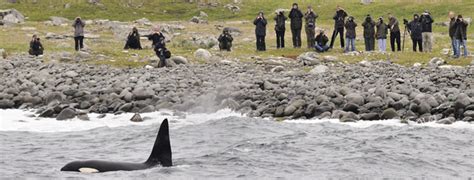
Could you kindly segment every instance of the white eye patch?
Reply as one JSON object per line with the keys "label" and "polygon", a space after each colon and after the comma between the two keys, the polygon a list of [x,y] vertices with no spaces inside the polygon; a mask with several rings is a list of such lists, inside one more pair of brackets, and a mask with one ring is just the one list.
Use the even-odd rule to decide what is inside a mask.
{"label": "white eye patch", "polygon": [[79,172],[84,173],[97,173],[100,171],[98,170],[93,168],[83,167],[84,168],[80,168],[79,171]]}

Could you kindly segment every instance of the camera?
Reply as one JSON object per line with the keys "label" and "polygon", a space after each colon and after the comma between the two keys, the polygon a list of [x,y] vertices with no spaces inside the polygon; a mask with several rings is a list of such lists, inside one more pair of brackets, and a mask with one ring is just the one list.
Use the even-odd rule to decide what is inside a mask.
{"label": "camera", "polygon": [[409,23],[407,19],[403,19],[404,26],[405,25],[407,25]]}

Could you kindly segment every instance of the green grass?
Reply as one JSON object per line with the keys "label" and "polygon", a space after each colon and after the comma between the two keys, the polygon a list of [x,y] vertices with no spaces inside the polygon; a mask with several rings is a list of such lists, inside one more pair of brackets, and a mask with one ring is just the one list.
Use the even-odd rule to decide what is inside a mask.
{"label": "green grass", "polygon": [[[235,39],[232,53],[220,53],[225,58],[237,58],[243,61],[254,61],[249,57],[256,56],[263,58],[270,57],[294,57],[309,50],[305,48],[299,49],[288,48],[276,50],[275,45],[275,38],[272,19],[274,10],[278,8],[290,9],[292,2],[298,2],[302,10],[311,4],[320,17],[317,21],[319,27],[326,29],[330,38],[332,32],[333,22],[332,18],[336,5],[341,5],[353,16],[360,25],[363,18],[369,13],[375,17],[384,16],[389,12],[393,13],[401,22],[403,18],[411,19],[413,13],[429,9],[432,13],[436,22],[447,21],[447,14],[450,9],[467,17],[474,17],[474,1],[468,0],[452,0],[448,1],[438,0],[376,0],[372,5],[361,5],[359,0],[301,0],[297,1],[283,0],[243,0],[242,4],[238,5],[242,10],[236,14],[222,7],[233,0],[220,0],[217,7],[200,5],[195,3],[186,3],[180,0],[101,0],[103,7],[86,3],[85,0],[60,0],[42,0],[35,4],[23,2],[12,4],[0,1],[0,9],[15,8],[29,17],[27,23],[12,27],[0,27],[0,48],[4,48],[10,54],[26,52],[28,48],[28,42],[33,32],[43,37],[48,32],[53,32],[61,34],[71,33],[71,27],[63,27],[45,26],[42,22],[52,16],[60,16],[72,19],[78,15],[86,19],[106,19],[124,21],[131,21],[145,17],[155,22],[170,21],[180,21],[186,28],[181,35],[176,37],[168,46],[175,55],[181,55],[191,59],[194,51],[199,48],[185,42],[189,37],[190,32],[200,33],[206,35],[218,36],[220,32],[213,25],[235,26],[242,30],[243,34]],[[377,54],[356,56],[344,56],[340,48],[336,48],[325,54],[338,56],[341,61],[349,63],[355,63],[364,60],[389,60],[402,65],[411,65],[417,62],[424,64],[434,57],[441,57],[447,60],[450,65],[468,65],[472,59],[465,59],[453,60],[440,54],[441,50],[445,48],[450,48],[450,41],[447,35],[447,27],[434,25],[435,43],[432,53],[411,53],[411,40],[407,36],[404,53]],[[110,64],[115,66],[132,67],[143,66],[147,58],[155,54],[150,50],[122,52],[123,42],[114,39],[111,32],[94,26],[89,26],[85,29],[101,36],[100,40],[86,40],[86,44],[90,46],[94,54],[102,54],[108,56],[107,60],[88,62],[95,64]],[[257,12],[262,10],[265,12],[269,22],[266,39],[268,51],[264,52],[255,52],[254,27],[251,23]],[[58,41],[43,40],[47,52],[66,51],[73,52],[72,40]],[[193,16],[198,15],[201,10],[209,15],[210,24],[206,25],[197,25],[186,22]],[[359,25],[356,46],[358,50],[363,50],[362,29]],[[291,34],[288,27],[285,38],[287,47],[291,47]],[[474,39],[473,29],[471,25],[468,30],[469,39]],[[34,27],[38,30],[32,31],[22,30],[23,27]],[[468,40],[468,47],[474,47],[474,41]],[[302,34],[304,48],[306,46],[304,30]],[[132,53],[138,54],[138,58],[131,58]],[[63,8],[66,3],[70,3],[70,8]],[[243,41],[248,37],[252,41]],[[142,40],[142,44],[150,43]],[[339,47],[339,41],[334,46]],[[210,51],[215,54],[220,52]]]}

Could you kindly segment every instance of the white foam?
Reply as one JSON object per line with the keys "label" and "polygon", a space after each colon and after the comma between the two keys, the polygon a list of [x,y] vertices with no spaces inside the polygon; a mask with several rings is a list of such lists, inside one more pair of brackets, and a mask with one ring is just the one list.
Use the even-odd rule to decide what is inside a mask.
{"label": "white foam", "polygon": [[340,122],[340,120],[336,119],[312,119],[308,120],[300,119],[298,120],[286,120],[283,122],[290,123],[301,123],[305,124],[324,123],[330,123],[348,125],[352,127],[359,128],[366,128],[374,125],[397,126],[401,127],[402,126],[423,126],[437,128],[448,128],[465,129],[469,129],[474,130],[474,124],[472,123],[461,121],[454,122],[454,123],[449,125],[445,124],[441,124],[434,122],[422,123],[420,124],[413,121],[409,121],[406,123],[401,123],[400,120],[393,119],[391,120],[364,121],[348,122]]}
{"label": "white foam", "polygon": [[46,118],[28,117],[33,114],[33,112],[16,109],[10,109],[6,110],[0,110],[0,131],[21,131],[44,132],[57,132],[78,131],[82,131],[102,127],[111,127],[109,128],[136,125],[150,125],[156,123],[160,123],[163,119],[168,118],[170,121],[170,128],[178,128],[183,126],[202,123],[211,120],[234,116],[241,117],[242,115],[234,112],[229,109],[225,109],[209,114],[185,114],[185,117],[173,116],[171,111],[163,111],[141,114],[141,117],[146,120],[142,122],[131,122],[130,120],[134,113],[126,113],[118,115],[108,114],[103,118],[98,118],[100,114],[93,113],[88,115],[90,119],[89,121],[85,121],[75,118],[70,120],[60,121],[53,118]]}

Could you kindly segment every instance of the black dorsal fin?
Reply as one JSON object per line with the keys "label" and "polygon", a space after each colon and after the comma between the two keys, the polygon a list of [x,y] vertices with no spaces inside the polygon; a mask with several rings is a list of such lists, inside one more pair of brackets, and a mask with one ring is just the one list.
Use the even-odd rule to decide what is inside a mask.
{"label": "black dorsal fin", "polygon": [[172,165],[172,155],[170,142],[169,135],[169,131],[168,120],[164,119],[161,125],[153,148],[150,156],[146,162],[146,164],[154,165],[159,164],[160,164],[165,167],[173,166]]}

